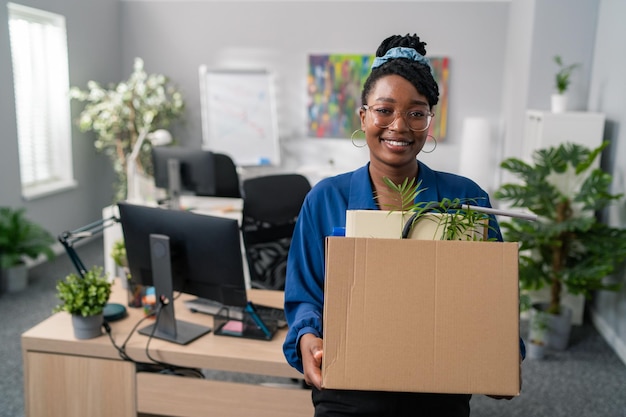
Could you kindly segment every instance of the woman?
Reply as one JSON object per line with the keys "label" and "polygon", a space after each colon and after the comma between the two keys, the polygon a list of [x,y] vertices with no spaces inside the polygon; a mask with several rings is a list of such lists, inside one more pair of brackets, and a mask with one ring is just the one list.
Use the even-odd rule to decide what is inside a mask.
{"label": "woman", "polygon": [[[416,159],[426,143],[434,106],[438,103],[439,90],[426,57],[425,44],[415,35],[395,35],[384,40],[376,52],[376,58],[362,92],[361,125],[370,154],[368,165],[354,171],[320,181],[309,193],[302,207],[289,252],[285,293],[285,310],[290,328],[284,344],[284,353],[289,363],[304,374],[305,381],[313,387],[313,401],[317,416],[358,415],[384,416],[416,415],[439,416],[468,416],[470,395],[424,394],[389,392],[371,392],[321,389],[322,338],[322,315],[324,299],[324,240],[335,227],[345,227],[345,213],[347,209],[381,209],[393,204],[384,176],[399,184],[407,178],[419,181],[425,190],[418,195],[418,201],[440,201],[444,198],[472,199],[475,204],[489,206],[489,197],[474,181],[455,175],[434,171]],[[501,239],[497,223],[492,218],[490,236]]]}

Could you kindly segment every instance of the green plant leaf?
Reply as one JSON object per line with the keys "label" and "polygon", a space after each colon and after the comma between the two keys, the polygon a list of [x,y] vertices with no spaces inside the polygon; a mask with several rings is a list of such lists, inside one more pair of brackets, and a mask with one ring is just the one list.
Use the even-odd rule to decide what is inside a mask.
{"label": "green plant leaf", "polygon": [[414,202],[418,195],[427,189],[420,187],[421,181],[416,184],[414,179],[406,179],[400,184],[396,184],[385,176],[383,180],[393,194],[397,194],[391,198],[399,203],[385,206],[391,211],[411,212],[415,213],[410,220],[410,228],[414,228],[417,223],[423,219],[425,214],[433,211],[450,215],[441,217],[442,233],[441,240],[462,240],[476,239],[484,240],[473,232],[486,222],[488,231],[493,229],[489,222],[489,216],[471,209],[467,206],[477,203],[475,199],[453,199],[445,198],[438,202]]}
{"label": "green plant leaf", "polygon": [[558,55],[553,58],[559,69],[555,76],[555,86],[559,94],[563,94],[567,89],[570,83],[571,72],[580,65],[576,63],[568,65],[566,65],[563,62],[561,56]]}
{"label": "green plant leaf", "polygon": [[55,241],[54,237],[45,229],[27,218],[23,207],[15,209],[8,207],[0,207],[0,268],[9,268],[23,262],[24,258],[29,258],[34,259],[42,255],[49,259],[55,257],[51,247]]}
{"label": "green plant leaf", "polygon": [[532,165],[510,158],[502,162],[501,167],[517,176],[520,182],[503,184],[494,194],[497,199],[531,211],[539,216],[538,221],[531,222],[515,219],[501,223],[505,240],[520,242],[520,286],[525,290],[536,290],[548,285],[553,288],[550,310],[558,313],[561,300],[561,288],[565,287],[570,292],[588,296],[597,289],[614,290],[620,286],[605,281],[606,277],[614,272],[617,266],[626,259],[626,229],[610,227],[600,222],[596,216],[597,211],[621,199],[623,195],[610,193],[611,175],[599,169],[591,169],[607,143],[591,150],[578,144],[564,143],[558,146],[534,151]]}
{"label": "green plant leaf", "polygon": [[103,272],[103,268],[98,266],[94,266],[85,273],[83,278],[75,273],[68,274],[63,281],[58,281],[56,286],[57,292],[57,296],[61,302],[53,310],[53,312],[65,311],[70,314],[81,315],[85,317],[102,313],[111,293],[111,283]]}

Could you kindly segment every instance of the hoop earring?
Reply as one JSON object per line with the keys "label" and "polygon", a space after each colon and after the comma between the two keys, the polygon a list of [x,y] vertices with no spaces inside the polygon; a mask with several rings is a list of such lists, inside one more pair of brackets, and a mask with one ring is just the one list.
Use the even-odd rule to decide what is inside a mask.
{"label": "hoop earring", "polygon": [[437,141],[435,137],[431,135],[427,135],[427,138],[431,138],[434,142],[434,146],[431,150],[427,151],[422,150],[421,152],[426,153],[428,154],[433,152],[436,149],[437,145]]}
{"label": "hoop earring", "polygon": [[358,148],[362,148],[366,146],[367,146],[367,142],[365,141],[362,146],[361,144],[360,146],[355,143],[355,137],[354,137],[357,132],[364,132],[364,131],[360,129],[356,129],[352,134],[350,138],[351,138],[351,141],[354,147]]}

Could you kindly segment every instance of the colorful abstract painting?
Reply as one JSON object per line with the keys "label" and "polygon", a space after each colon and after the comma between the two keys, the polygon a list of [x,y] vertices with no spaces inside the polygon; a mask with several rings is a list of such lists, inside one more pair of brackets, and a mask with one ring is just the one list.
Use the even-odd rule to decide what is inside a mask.
{"label": "colorful abstract painting", "polygon": [[[371,64],[375,55],[337,54],[310,55],[307,81],[308,97],[308,136],[319,138],[350,138],[351,134],[360,127],[358,108],[361,104],[360,98],[362,87],[370,71]],[[440,89],[440,100],[435,109],[436,115],[432,122],[429,134],[440,140],[444,139],[446,131],[449,71],[448,58],[430,58],[434,73]]]}

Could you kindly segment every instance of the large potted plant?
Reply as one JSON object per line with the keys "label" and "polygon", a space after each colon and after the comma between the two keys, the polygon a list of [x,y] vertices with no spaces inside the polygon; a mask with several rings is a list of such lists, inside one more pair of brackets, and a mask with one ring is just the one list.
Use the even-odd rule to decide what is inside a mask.
{"label": "large potted plant", "polygon": [[[141,136],[166,127],[183,115],[184,103],[182,95],[170,82],[169,78],[163,75],[146,73],[143,60],[137,57],[134,62],[134,70],[128,80],[105,88],[95,81],[88,81],[86,91],[73,86],[70,90],[70,98],[87,103],[80,115],[78,126],[83,132],[92,131],[97,135],[94,145],[97,151],[102,152],[110,157],[117,177],[115,196],[115,201],[125,200],[126,188],[127,163],[135,144]],[[139,170],[148,175],[152,175],[150,151],[150,141],[145,140],[141,145],[141,151],[138,156],[137,163]]]}
{"label": "large potted plant", "polygon": [[550,286],[550,303],[538,307],[552,315],[549,330],[548,343],[551,348],[563,349],[567,346],[572,312],[562,306],[561,299],[564,291],[589,297],[597,290],[616,290],[619,286],[604,279],[626,258],[626,229],[610,227],[600,221],[597,216],[599,210],[620,199],[621,195],[610,193],[611,175],[597,167],[596,159],[609,142],[605,142],[593,151],[578,144],[567,143],[533,152],[533,163],[528,163],[516,158],[509,158],[501,163],[501,167],[517,176],[521,182],[503,184],[493,196],[501,201],[511,203],[513,207],[524,208],[536,214],[539,219],[533,223],[514,219],[501,223],[506,240],[520,242],[520,254],[519,277],[521,290],[538,290],[546,286]]}
{"label": "large potted plant", "polygon": [[75,273],[68,274],[63,281],[56,282],[57,296],[61,302],[54,308],[53,312],[64,311],[71,314],[75,338],[86,339],[97,337],[102,333],[103,313],[111,292],[111,283],[103,272],[103,267],[93,266],[82,277]]}
{"label": "large potted plant", "polygon": [[17,292],[26,288],[28,280],[28,273],[25,259],[35,259],[42,255],[50,260],[55,256],[51,246],[55,241],[53,236],[42,227],[26,217],[25,208],[0,207],[0,275],[2,279],[1,289],[10,292]]}

